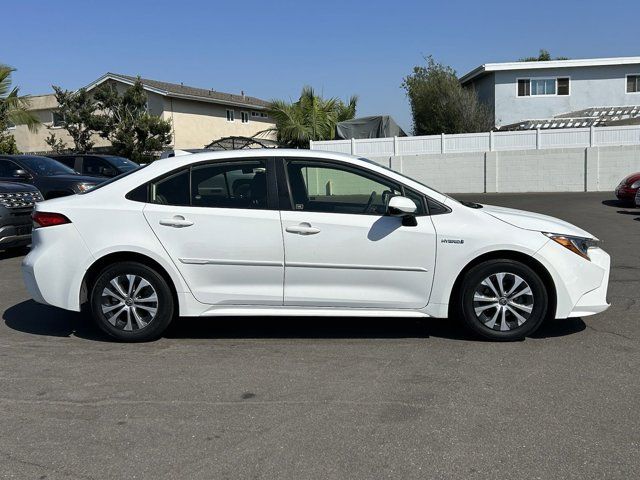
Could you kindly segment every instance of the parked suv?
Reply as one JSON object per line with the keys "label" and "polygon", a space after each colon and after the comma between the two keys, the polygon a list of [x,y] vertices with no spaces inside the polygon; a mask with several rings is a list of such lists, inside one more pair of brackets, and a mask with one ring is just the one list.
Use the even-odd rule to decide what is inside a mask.
{"label": "parked suv", "polygon": [[0,181],[27,183],[34,185],[42,194],[45,200],[84,192],[104,181],[95,177],[83,176],[57,161],[47,157],[28,155],[0,155]]}
{"label": "parked suv", "polygon": [[138,164],[126,158],[117,156],[88,154],[62,154],[60,155],[48,155],[48,157],[53,158],[83,175],[102,177],[114,177],[140,167]]}
{"label": "parked suv", "polygon": [[0,182],[0,249],[7,249],[26,246],[31,242],[32,221],[31,216],[32,211],[36,202],[43,200],[41,193],[33,186],[28,184],[5,182]]}

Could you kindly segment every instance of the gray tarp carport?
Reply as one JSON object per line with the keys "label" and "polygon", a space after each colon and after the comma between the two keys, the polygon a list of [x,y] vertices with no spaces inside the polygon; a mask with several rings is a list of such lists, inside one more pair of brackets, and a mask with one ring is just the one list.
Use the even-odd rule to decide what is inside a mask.
{"label": "gray tarp carport", "polygon": [[397,136],[402,137],[407,136],[400,126],[395,122],[391,116],[387,115],[371,116],[357,118],[347,121],[339,122],[336,127],[336,139],[347,139],[384,138]]}

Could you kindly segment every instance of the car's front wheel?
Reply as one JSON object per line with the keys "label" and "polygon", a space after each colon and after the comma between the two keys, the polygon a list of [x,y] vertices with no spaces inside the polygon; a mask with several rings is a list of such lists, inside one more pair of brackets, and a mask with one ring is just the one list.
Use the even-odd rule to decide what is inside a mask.
{"label": "car's front wheel", "polygon": [[539,275],[527,265],[516,261],[504,259],[487,261],[475,266],[468,271],[462,281],[459,300],[462,318],[469,328],[484,337],[495,340],[514,340],[524,338],[537,330],[545,318],[549,307],[549,297],[545,286]]}
{"label": "car's front wheel", "polygon": [[160,337],[173,319],[174,311],[174,303],[171,291],[165,279],[157,272],[146,265],[135,262],[120,262],[104,268],[97,277],[91,291],[91,307],[93,319],[102,330],[119,340],[130,342],[150,341]]}

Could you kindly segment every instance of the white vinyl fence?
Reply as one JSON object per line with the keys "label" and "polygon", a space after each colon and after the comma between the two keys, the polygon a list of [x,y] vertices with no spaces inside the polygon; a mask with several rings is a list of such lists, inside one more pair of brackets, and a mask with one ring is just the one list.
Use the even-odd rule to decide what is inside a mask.
{"label": "white vinyl fence", "polygon": [[372,139],[359,139],[311,142],[310,149],[315,150],[342,153],[362,156],[439,154],[450,153],[482,152],[524,150],[539,150],[543,149],[611,146],[640,145],[640,126],[621,126],[617,127],[602,127],[496,132],[490,132],[466,134],[399,137]]}

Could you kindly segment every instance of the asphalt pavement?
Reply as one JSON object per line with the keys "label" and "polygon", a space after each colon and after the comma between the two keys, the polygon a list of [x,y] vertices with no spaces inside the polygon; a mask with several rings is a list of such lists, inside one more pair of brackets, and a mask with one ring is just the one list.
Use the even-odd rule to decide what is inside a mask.
{"label": "asphalt pavement", "polygon": [[86,317],[33,303],[23,286],[19,269],[21,255],[0,254],[0,477],[22,479],[427,479],[640,479],[640,254],[640,211],[621,207],[606,193],[459,195],[464,199],[531,210],[563,218],[597,235],[612,258],[608,311],[596,316],[548,322],[531,338],[515,343],[492,343],[471,337],[451,320],[311,318],[178,319],[164,338],[148,344],[116,344],[98,332]]}

